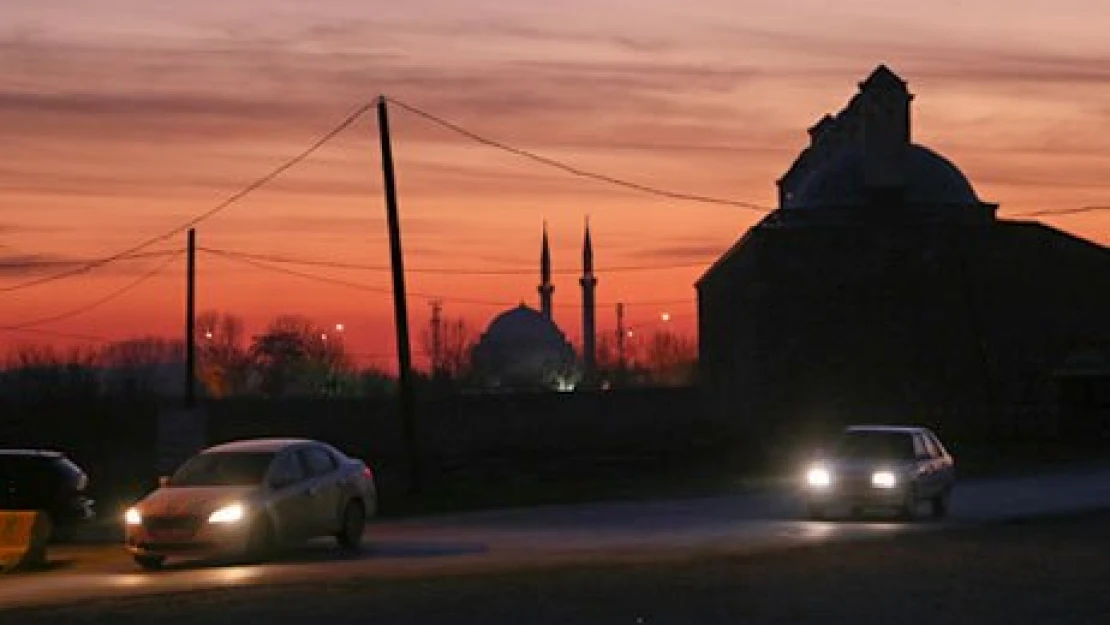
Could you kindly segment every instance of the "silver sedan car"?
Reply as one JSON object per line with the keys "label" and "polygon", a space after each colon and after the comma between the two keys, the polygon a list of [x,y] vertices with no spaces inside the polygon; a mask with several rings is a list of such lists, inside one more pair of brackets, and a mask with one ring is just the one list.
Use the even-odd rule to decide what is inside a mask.
{"label": "silver sedan car", "polygon": [[950,497],[955,484],[955,464],[952,457],[930,429],[919,427],[893,426],[850,426],[845,429],[830,448],[808,466],[804,476],[803,487],[809,515],[817,519],[826,518],[834,506],[846,506],[854,517],[866,508],[879,507],[894,508],[902,518],[913,519],[920,502],[929,502],[933,518],[943,517],[948,511]]}
{"label": "silver sedan car", "polygon": [[171,477],[162,479],[162,485],[125,512],[125,545],[139,565],[148,569],[160,568],[169,556],[193,556],[231,555],[257,560],[269,557],[279,545],[321,536],[334,536],[341,548],[359,549],[367,519],[375,514],[378,503],[372,470],[360,460],[350,458],[325,443],[299,439],[258,439],[233,442],[206,449],[183,464]]}

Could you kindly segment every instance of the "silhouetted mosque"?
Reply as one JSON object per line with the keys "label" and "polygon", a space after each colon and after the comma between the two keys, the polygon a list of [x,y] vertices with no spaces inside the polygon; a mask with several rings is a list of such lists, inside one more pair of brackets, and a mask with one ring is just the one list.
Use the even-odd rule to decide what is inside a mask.
{"label": "silhouetted mosque", "polygon": [[472,352],[472,361],[477,382],[482,387],[490,389],[525,389],[572,390],[585,380],[590,380],[596,366],[595,290],[598,282],[593,271],[593,252],[589,226],[587,222],[583,245],[582,305],[583,351],[581,359],[577,358],[573,347],[555,322],[553,314],[554,287],[551,276],[551,260],[546,223],[543,230],[540,260],[539,310],[532,309],[523,303],[496,316],[491,322]]}
{"label": "silhouetted mosque", "polygon": [[825,116],[809,130],[810,142],[779,181],[779,206],[743,236],[697,282],[701,374],[708,410],[760,429],[849,421],[917,421],[954,429],[1084,427],[1095,414],[1100,428],[1110,423],[1110,331],[1110,255],[1105,247],[1038,223],[997,219],[995,205],[981,201],[956,165],[911,139],[911,96],[903,79],[881,65],[864,81],[846,107],[834,116]]}

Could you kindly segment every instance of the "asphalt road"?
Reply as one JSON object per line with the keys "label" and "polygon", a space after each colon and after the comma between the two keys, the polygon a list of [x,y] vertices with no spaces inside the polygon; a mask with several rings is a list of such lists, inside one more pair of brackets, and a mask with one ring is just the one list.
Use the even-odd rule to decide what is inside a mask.
{"label": "asphalt road", "polygon": [[962,482],[955,494],[950,518],[943,522],[894,523],[880,518],[857,522],[812,522],[801,519],[801,504],[790,492],[769,492],[713,498],[546,507],[464,514],[375,524],[369,529],[367,548],[359,556],[340,556],[326,540],[292,551],[274,563],[252,566],[221,566],[216,563],[179,563],[157,573],[139,572],[118,545],[71,546],[54,550],[52,569],[0,578],[0,623],[5,610],[30,606],[51,606],[82,614],[80,605],[135,601],[152,594],[166,595],[171,604],[196,591],[273,592],[287,599],[290,594],[309,597],[329,589],[371,588],[406,581],[419,584],[496,575],[510,582],[517,577],[576,567],[620,566],[681,567],[693,562],[741,556],[767,557],[772,552],[805,546],[825,546],[899,536],[935,540],[980,526],[1015,519],[1110,508],[1110,468],[1038,476]]}

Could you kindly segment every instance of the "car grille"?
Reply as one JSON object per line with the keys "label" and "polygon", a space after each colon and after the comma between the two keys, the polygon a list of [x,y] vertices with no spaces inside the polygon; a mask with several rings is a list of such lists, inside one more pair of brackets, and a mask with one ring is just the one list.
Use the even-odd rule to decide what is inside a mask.
{"label": "car grille", "polygon": [[156,516],[143,518],[143,525],[148,531],[155,532],[173,531],[178,532],[194,532],[200,527],[200,517],[193,515],[186,515],[182,516]]}

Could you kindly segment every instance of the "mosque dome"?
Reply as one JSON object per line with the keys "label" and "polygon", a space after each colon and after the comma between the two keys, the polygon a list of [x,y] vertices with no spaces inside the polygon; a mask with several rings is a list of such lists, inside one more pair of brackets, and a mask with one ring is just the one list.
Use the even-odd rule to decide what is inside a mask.
{"label": "mosque dome", "polygon": [[523,304],[501,313],[491,321],[483,337],[482,342],[493,344],[526,344],[538,347],[558,348],[566,343],[565,337],[556,325],[537,311]]}
{"label": "mosque dome", "polygon": [[[977,208],[983,205],[965,175],[948,159],[925,147],[911,143],[906,149],[905,185],[898,197],[898,204],[918,208],[955,208],[960,207]],[[866,183],[864,150],[858,147],[846,148],[822,165],[805,179],[796,192],[784,199],[783,208],[788,210],[829,209],[867,207],[873,203],[873,193]]]}
{"label": "mosque dome", "polygon": [[559,328],[540,312],[523,304],[502,313],[493,319],[472,352],[475,369],[489,387],[561,388],[576,381],[576,360],[573,348]]}

